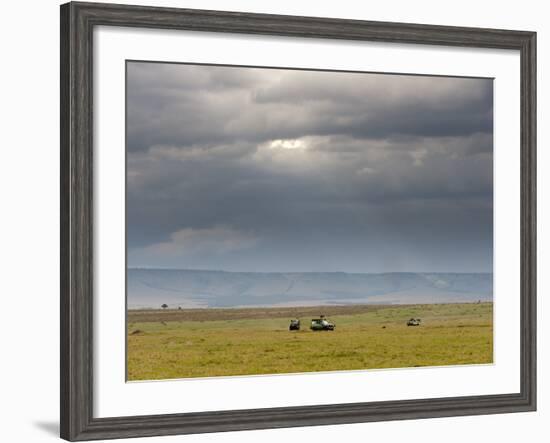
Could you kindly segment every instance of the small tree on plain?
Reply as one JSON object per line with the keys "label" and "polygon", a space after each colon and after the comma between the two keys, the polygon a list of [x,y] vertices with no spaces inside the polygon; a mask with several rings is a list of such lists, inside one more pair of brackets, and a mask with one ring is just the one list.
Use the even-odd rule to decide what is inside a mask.
{"label": "small tree on plain", "polygon": [[161,308],[164,309],[168,308],[168,305],[167,304],[163,304],[162,303]]}

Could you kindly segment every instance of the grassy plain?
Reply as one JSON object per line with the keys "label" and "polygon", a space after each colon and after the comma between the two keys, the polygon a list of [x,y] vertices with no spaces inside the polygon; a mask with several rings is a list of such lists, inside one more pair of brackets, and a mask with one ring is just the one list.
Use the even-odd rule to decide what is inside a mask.
{"label": "grassy plain", "polygon": [[[366,369],[491,363],[493,359],[493,303],[468,303],[464,304],[330,306],[295,308],[199,309],[177,310],[128,310],[128,381],[180,378]],[[337,325],[335,331],[309,331],[310,319],[324,314]],[[288,331],[290,318],[301,318],[301,331]],[[405,323],[410,317],[421,318],[421,326],[409,327]]]}

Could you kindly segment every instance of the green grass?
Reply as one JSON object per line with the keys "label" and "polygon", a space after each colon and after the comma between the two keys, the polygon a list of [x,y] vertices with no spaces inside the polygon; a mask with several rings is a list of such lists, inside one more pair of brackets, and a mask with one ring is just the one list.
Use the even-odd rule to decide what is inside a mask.
{"label": "green grass", "polygon": [[[275,319],[270,316],[270,309],[247,310],[241,308],[242,315],[233,310],[128,311],[128,380],[139,380],[324,371],[490,363],[493,359],[493,303],[475,304],[455,304],[332,308],[328,307],[273,309]],[[324,313],[336,324],[336,330],[313,332],[308,329],[313,312]],[[288,331],[289,319],[301,313],[302,331]],[[420,327],[406,327],[406,321],[412,317],[423,319]]]}

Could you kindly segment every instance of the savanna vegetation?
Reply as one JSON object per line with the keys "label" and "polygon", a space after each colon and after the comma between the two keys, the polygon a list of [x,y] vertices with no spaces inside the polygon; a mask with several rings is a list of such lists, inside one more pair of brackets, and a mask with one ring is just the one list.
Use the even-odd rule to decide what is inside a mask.
{"label": "savanna vegetation", "polygon": [[[128,310],[128,380],[139,380],[304,372],[492,363],[493,359],[493,303],[466,303],[465,304],[327,306],[298,308],[192,309]],[[334,331],[309,331],[310,320],[322,314],[337,325]],[[289,331],[290,318],[301,318],[301,331]],[[421,318],[421,326],[406,326],[409,318]]]}

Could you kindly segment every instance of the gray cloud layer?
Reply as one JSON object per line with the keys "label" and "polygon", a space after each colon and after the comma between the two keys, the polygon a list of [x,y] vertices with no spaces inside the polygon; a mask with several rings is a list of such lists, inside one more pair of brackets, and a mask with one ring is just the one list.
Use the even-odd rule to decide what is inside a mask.
{"label": "gray cloud layer", "polygon": [[131,62],[128,66],[128,157],[127,193],[129,265],[255,271],[332,271],[367,272],[400,271],[492,271],[492,80],[182,65]]}

